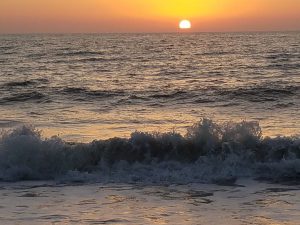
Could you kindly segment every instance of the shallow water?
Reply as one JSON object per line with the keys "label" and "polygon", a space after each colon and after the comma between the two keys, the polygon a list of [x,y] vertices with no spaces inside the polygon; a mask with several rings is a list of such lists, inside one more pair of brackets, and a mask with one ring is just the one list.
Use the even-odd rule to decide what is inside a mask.
{"label": "shallow water", "polygon": [[49,182],[25,182],[12,184],[0,183],[0,222],[7,225],[24,224],[32,225],[43,224],[85,224],[89,225],[96,224],[215,224],[238,225],[246,224],[265,225],[300,225],[300,189],[299,185],[290,186],[262,183],[251,180],[240,180],[236,186],[225,186],[198,184],[155,186],[132,184],[93,184],[77,185]]}
{"label": "shallow water", "polygon": [[217,33],[183,34],[109,34],[77,35],[0,35],[0,128],[11,128],[25,123],[32,124],[43,131],[44,136],[58,135],[67,141],[88,142],[94,139],[104,139],[114,137],[128,137],[134,130],[163,132],[174,130],[184,133],[186,129],[201,118],[208,117],[218,121],[231,121],[252,120],[259,121],[265,135],[275,136],[279,135],[286,136],[299,134],[300,122],[300,32],[289,32],[287,33]]}

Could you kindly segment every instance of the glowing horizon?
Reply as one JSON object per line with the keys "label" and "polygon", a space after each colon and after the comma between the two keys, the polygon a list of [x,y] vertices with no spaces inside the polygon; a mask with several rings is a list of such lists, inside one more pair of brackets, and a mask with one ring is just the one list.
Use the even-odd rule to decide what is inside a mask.
{"label": "glowing horizon", "polygon": [[2,0],[0,3],[0,33],[36,33],[55,32],[74,33],[131,32],[174,32],[178,31],[178,22],[183,19],[187,19],[191,21],[193,25],[191,32],[222,31],[266,31],[289,30],[300,30],[300,1],[296,0],[247,0],[243,1],[239,0],[213,0],[209,1],[199,0],[167,0],[163,1],[157,0],[146,1],[134,0],[79,0],[75,1],[71,0],[46,0],[42,1],[38,0],[28,0],[24,1],[16,0]]}

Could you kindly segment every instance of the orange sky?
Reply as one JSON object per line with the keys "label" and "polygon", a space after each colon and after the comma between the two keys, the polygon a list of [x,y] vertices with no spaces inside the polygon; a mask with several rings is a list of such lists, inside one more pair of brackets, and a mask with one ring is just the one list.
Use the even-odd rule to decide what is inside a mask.
{"label": "orange sky", "polygon": [[191,19],[193,26],[192,31],[196,32],[209,31],[241,31],[300,30],[300,0],[0,0],[0,33],[21,33],[44,32],[61,32],[65,33],[72,32],[171,32],[178,31],[178,23],[180,19]]}

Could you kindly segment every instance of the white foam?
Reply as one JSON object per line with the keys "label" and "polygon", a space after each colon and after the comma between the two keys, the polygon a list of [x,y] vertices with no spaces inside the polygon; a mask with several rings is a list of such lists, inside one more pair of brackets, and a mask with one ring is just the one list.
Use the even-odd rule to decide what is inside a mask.
{"label": "white foam", "polygon": [[40,132],[30,126],[23,126],[8,132],[3,132],[0,141],[0,179],[7,181],[60,179],[73,181],[132,182],[160,183],[164,182],[179,183],[202,182],[230,182],[242,177],[254,177],[279,180],[294,179],[300,179],[300,142],[298,137],[263,138],[258,123],[254,122],[230,123],[218,124],[208,119],[204,119],[190,128],[185,136],[175,133],[157,133],[153,134],[136,132],[128,139],[115,138],[110,140],[101,140],[86,144],[70,144],[57,137],[46,139],[40,136]]}

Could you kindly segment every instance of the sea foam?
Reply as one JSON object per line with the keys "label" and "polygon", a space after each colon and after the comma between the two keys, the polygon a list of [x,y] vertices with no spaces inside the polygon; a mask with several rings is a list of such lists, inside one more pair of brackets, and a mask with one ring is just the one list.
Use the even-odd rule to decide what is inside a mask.
{"label": "sea foam", "polygon": [[40,131],[31,126],[23,126],[13,130],[2,132],[0,142],[0,179],[6,181],[62,179],[72,181],[126,182],[161,183],[181,183],[200,182],[230,184],[239,178],[246,177],[265,179],[273,181],[300,181],[300,137],[279,137],[275,138],[263,137],[259,124],[255,122],[239,122],[217,123],[209,119],[201,119],[200,122],[190,127],[185,135],[174,132],[166,133],[148,133],[136,132],[132,134],[130,138],[114,138],[107,140],[96,140],[90,143],[68,143],[58,137],[43,138]]}

